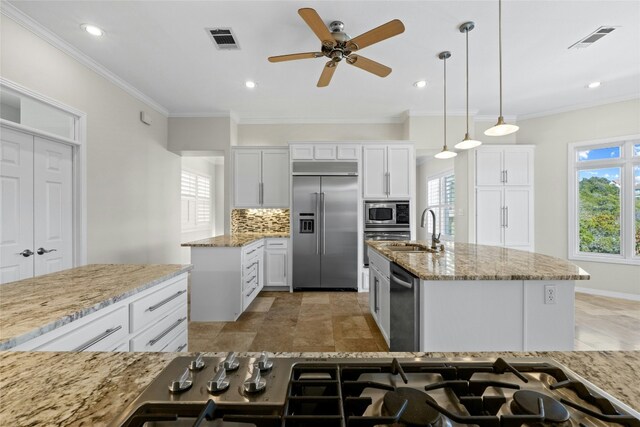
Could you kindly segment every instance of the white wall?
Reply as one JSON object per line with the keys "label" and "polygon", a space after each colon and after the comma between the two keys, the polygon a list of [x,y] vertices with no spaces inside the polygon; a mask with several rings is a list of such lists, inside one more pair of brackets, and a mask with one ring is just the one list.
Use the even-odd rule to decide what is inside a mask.
{"label": "white wall", "polygon": [[[640,133],[640,100],[631,100],[521,121],[517,138],[518,144],[532,144],[536,145],[535,162],[535,251],[565,259],[568,255],[568,198],[567,143],[599,139]],[[576,286],[600,290],[640,295],[640,266],[572,261],[593,275],[590,281],[578,282]]]}
{"label": "white wall", "polygon": [[[87,193],[88,263],[161,263],[180,262],[180,214],[179,204],[180,160],[178,156],[167,151],[167,118],[131,96],[2,14],[0,18],[0,49],[2,56],[0,75],[19,84],[87,113]],[[139,115],[142,109],[151,115],[154,124],[148,126],[140,122]]]}

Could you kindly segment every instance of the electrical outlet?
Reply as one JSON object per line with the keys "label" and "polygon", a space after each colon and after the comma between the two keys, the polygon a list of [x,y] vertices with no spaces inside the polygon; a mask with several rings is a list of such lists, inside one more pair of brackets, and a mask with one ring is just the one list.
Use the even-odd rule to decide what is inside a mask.
{"label": "electrical outlet", "polygon": [[545,300],[545,304],[556,304],[556,286],[554,285],[545,285],[544,288]]}

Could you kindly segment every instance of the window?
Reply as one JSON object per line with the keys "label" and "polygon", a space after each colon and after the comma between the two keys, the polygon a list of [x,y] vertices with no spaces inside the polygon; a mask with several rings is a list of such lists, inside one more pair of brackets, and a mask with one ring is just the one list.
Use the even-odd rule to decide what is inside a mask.
{"label": "window", "polygon": [[186,170],[182,170],[181,183],[182,231],[191,231],[195,229],[204,229],[209,228],[212,222],[211,207],[211,177],[199,174]]}
{"label": "window", "polygon": [[620,263],[640,264],[640,135],[605,141],[570,144],[569,149],[569,258],[579,260]]}
{"label": "window", "polygon": [[[453,240],[455,233],[455,181],[453,171],[448,171],[443,174],[436,176],[427,179],[427,209],[431,209],[435,212],[436,220],[436,232],[441,234],[441,238],[445,240]],[[428,221],[427,224],[427,232],[430,233],[433,227],[431,214],[427,214]]]}

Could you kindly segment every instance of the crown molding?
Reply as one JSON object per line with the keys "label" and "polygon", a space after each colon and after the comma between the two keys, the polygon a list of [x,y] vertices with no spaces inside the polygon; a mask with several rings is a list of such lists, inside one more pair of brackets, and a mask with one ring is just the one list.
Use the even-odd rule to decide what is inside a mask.
{"label": "crown molding", "polygon": [[385,116],[383,117],[361,118],[240,118],[237,124],[244,125],[254,125],[277,124],[399,124],[404,123],[405,118],[401,116]]}
{"label": "crown molding", "polygon": [[175,113],[171,113],[167,116],[170,118],[233,118],[237,121],[236,115],[231,112],[228,111],[224,112],[195,112]]}
{"label": "crown molding", "polygon": [[640,95],[636,94],[631,94],[617,97],[613,97],[585,103],[549,110],[519,116],[520,121],[525,120],[550,116],[552,115],[580,110],[604,105],[633,100],[640,100]]}
{"label": "crown molding", "polygon": [[163,106],[115,74],[102,65],[74,47],[11,4],[6,1],[0,1],[0,13],[11,19],[40,38],[57,48],[99,75],[103,77],[126,92],[130,95],[167,117],[169,116],[168,110]]}

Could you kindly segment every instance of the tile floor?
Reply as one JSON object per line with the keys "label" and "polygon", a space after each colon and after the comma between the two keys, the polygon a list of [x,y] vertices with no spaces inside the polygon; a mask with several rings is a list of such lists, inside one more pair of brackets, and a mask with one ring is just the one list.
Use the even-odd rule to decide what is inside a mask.
{"label": "tile floor", "polygon": [[262,292],[236,322],[190,322],[189,331],[189,351],[284,351],[297,352],[388,351],[388,347],[369,313],[368,293],[342,292]]}
{"label": "tile floor", "polygon": [[[236,322],[189,322],[189,351],[274,351],[296,352],[389,351],[369,311],[368,293],[340,292],[261,292],[248,309]],[[577,293],[576,298],[576,329],[575,350],[640,350],[640,302],[636,302]]]}

